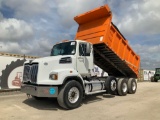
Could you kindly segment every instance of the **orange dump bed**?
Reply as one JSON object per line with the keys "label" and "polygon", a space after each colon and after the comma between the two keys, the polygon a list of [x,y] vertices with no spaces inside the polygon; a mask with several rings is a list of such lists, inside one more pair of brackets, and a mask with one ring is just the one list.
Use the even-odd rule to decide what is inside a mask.
{"label": "orange dump bed", "polygon": [[85,13],[75,17],[74,19],[79,25],[78,30],[74,39],[87,41],[92,43],[94,48],[94,63],[97,65],[109,74],[118,77],[132,77],[136,78],[138,75],[139,68],[140,62],[140,58],[132,49],[129,45],[128,42],[120,32],[116,26],[111,22],[112,18],[112,14],[107,4],[103,6]]}

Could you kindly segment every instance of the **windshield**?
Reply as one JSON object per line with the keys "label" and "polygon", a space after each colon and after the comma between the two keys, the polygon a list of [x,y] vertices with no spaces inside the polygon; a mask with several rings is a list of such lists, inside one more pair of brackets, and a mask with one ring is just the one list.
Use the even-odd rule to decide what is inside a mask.
{"label": "windshield", "polygon": [[51,56],[64,55],[74,55],[76,51],[76,42],[74,41],[75,42],[71,41],[73,42],[66,42],[54,45],[51,51]]}

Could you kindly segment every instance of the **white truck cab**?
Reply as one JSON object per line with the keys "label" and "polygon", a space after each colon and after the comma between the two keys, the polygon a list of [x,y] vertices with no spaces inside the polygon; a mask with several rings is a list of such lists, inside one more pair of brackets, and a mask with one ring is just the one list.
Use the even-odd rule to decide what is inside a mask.
{"label": "white truck cab", "polygon": [[[36,59],[32,61],[29,61],[25,62],[24,67],[24,77],[23,82],[28,82],[35,83],[41,85],[45,84],[46,85],[62,85],[64,81],[65,78],[71,76],[76,76],[81,78],[85,76],[91,76],[91,73],[94,67],[93,60],[93,54],[92,45],[89,43],[82,41],[78,40],[76,41],[72,41],[64,42],[54,45],[51,51],[51,53],[49,57],[47,57]],[[86,49],[89,45],[89,49],[86,53]],[[29,73],[29,69],[30,67],[30,71]],[[31,75],[31,79],[30,77]]]}

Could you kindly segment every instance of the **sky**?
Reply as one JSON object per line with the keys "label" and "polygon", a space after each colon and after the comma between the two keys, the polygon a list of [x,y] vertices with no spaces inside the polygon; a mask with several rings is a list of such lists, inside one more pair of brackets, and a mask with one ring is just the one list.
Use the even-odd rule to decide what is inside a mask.
{"label": "sky", "polygon": [[35,56],[41,56],[41,57],[50,55],[50,50],[54,44],[65,39],[74,39],[78,26],[73,19],[77,15],[88,11],[95,8],[108,4],[112,12],[113,17],[112,21],[118,28],[124,36],[129,42],[130,45],[136,53],[140,55],[141,59],[141,68],[145,69],[152,70],[157,67],[160,67],[160,6],[160,0],[0,0],[0,52],[5,52],[17,54],[23,54]]}

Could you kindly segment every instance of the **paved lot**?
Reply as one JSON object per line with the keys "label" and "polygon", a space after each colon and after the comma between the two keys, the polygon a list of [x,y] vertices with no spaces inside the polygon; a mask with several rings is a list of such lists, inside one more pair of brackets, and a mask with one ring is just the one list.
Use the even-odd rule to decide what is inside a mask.
{"label": "paved lot", "polygon": [[138,83],[138,89],[136,94],[132,95],[128,95],[124,97],[118,96],[113,96],[105,94],[100,94],[92,96],[88,96],[83,102],[82,106],[76,109],[72,110],[64,110],[60,107],[59,106],[56,100],[57,99],[47,99],[39,101],[37,101],[32,98],[27,99],[26,95],[22,93],[17,92],[2,94],[0,94],[0,120],[52,120],[106,120],[160,120],[160,83],[142,82],[143,83]]}

